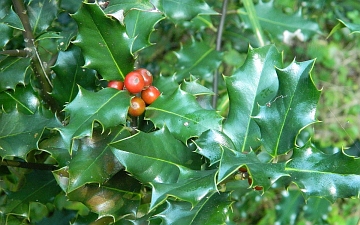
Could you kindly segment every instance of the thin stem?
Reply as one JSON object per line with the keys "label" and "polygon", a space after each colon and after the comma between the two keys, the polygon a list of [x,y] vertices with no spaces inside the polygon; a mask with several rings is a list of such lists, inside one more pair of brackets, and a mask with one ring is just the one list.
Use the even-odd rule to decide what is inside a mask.
{"label": "thin stem", "polygon": [[[228,0],[224,0],[223,2],[222,9],[222,14],[220,19],[220,23],[219,23],[217,36],[216,43],[216,50],[219,51],[221,50],[222,36],[223,33],[226,16],[227,7],[228,3]],[[218,86],[220,73],[218,68],[215,72],[213,79],[213,90],[215,94],[214,95],[212,101],[212,105],[214,109],[216,109],[218,97]]]}
{"label": "thin stem", "polygon": [[36,163],[24,162],[17,161],[13,160],[9,160],[3,159],[4,160],[0,161],[0,165],[3,166],[17,167],[30,169],[41,170],[55,170],[57,169],[57,165],[45,164]]}
{"label": "thin stem", "polygon": [[26,48],[24,50],[30,52],[31,61],[31,65],[35,74],[35,75],[39,82],[41,86],[40,95],[44,101],[48,104],[53,111],[59,111],[60,109],[59,105],[54,100],[49,93],[51,93],[52,89],[52,85],[46,73],[46,71],[41,60],[34,42],[35,37],[34,37],[27,12],[27,11],[22,0],[12,0],[13,5],[15,11],[19,17],[23,25],[25,31],[23,33]]}
{"label": "thin stem", "polygon": [[8,50],[0,51],[1,56],[2,55],[5,55],[17,57],[29,57],[29,51],[25,50],[21,50],[15,49],[17,50]]}

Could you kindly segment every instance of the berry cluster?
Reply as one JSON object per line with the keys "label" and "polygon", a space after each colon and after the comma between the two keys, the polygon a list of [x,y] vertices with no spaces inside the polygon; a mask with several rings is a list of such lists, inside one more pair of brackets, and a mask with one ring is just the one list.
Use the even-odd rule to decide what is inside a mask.
{"label": "berry cluster", "polygon": [[113,88],[120,90],[126,90],[135,96],[131,99],[130,106],[128,112],[130,116],[140,116],[145,110],[146,105],[149,105],[155,101],[160,95],[160,91],[154,86],[152,86],[153,78],[152,74],[146,69],[142,68],[129,72],[125,77],[124,82],[116,80],[111,81],[108,83],[108,87]]}

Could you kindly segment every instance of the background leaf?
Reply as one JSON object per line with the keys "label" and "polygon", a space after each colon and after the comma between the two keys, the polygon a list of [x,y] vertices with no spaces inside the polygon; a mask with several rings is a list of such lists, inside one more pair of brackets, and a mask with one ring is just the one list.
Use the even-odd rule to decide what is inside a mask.
{"label": "background leaf", "polygon": [[131,54],[131,41],[126,32],[125,27],[120,24],[120,22],[109,17],[105,14],[97,4],[83,3],[82,7],[73,16],[79,26],[79,33],[74,43],[82,49],[85,59],[85,67],[97,70],[105,80],[123,80],[126,74],[133,69],[134,60]]}
{"label": "background leaf", "polygon": [[175,23],[177,23],[186,20],[190,20],[192,19],[199,14],[217,14],[217,12],[211,9],[207,3],[205,1],[201,0],[184,0],[180,2],[168,0],[161,0],[163,1],[156,0],[152,0],[151,2],[170,19]]}
{"label": "background leaf", "polygon": [[[300,30],[303,37],[303,41],[307,39],[315,34],[320,33],[319,31],[320,29],[317,23],[312,21],[308,19],[303,18],[300,9],[296,14],[292,15],[288,15],[282,12],[281,9],[274,8],[274,1],[264,2],[261,0],[255,6],[255,10],[259,21],[262,28],[272,36],[270,37],[278,38],[279,40],[283,40],[285,31],[294,32],[297,30]],[[238,10],[239,14],[243,21],[249,26],[250,22],[248,18],[248,14],[242,10]]]}
{"label": "background leaf", "polygon": [[81,67],[84,63],[80,48],[75,46],[71,46],[67,51],[60,51],[55,64],[52,68],[56,75],[53,81],[54,87],[52,92],[52,96],[58,100],[62,106],[70,102],[74,99],[78,92],[78,85],[82,86],[88,90],[96,90],[95,81],[95,71]]}
{"label": "background leaf", "polygon": [[158,22],[164,18],[162,14],[157,12],[151,12],[136,10],[130,10],[125,17],[124,22],[126,25],[126,31],[128,35],[132,40],[131,50],[133,53],[138,51],[151,45],[150,41],[149,41],[151,33],[154,31],[154,27]]}
{"label": "background leaf", "polygon": [[16,91],[9,90],[0,93],[0,104],[5,112],[10,112],[14,110],[17,110],[22,113],[27,114],[34,114],[38,109],[40,105],[40,100],[37,93],[34,91],[30,85],[24,86],[26,87],[18,86],[16,87]]}
{"label": "background leaf", "polygon": [[178,51],[174,52],[179,61],[175,64],[176,73],[175,78],[178,82],[191,76],[189,75],[194,75],[195,77],[208,78],[215,69],[221,64],[222,54],[206,44],[206,43],[202,42],[198,42],[192,41],[190,45],[186,45]]}
{"label": "background leaf", "polygon": [[37,145],[46,127],[47,128],[53,128],[59,126],[59,122],[54,118],[47,118],[39,113],[39,111],[32,115],[26,115],[19,112],[15,110],[9,113],[0,113],[0,156],[4,158],[4,157],[13,156],[19,157],[25,159],[28,152],[34,149],[37,149]]}
{"label": "background leaf", "polygon": [[27,7],[28,15],[29,13],[30,24],[32,28],[35,35],[38,35],[47,30],[51,23],[56,18],[58,9],[57,4],[58,6],[58,2],[54,0],[32,0],[34,1],[30,1],[28,6]]}
{"label": "background leaf", "polygon": [[0,91],[3,91],[7,89],[11,89],[15,90],[15,86],[20,83],[25,85],[25,76],[28,68],[30,64],[30,60],[29,58],[25,58],[13,57],[9,56],[2,59],[1,58],[0,65],[0,76],[1,80],[0,85]]}
{"label": "background leaf", "polygon": [[50,171],[33,171],[26,176],[26,181],[24,185],[21,189],[21,191],[13,192],[9,194],[6,200],[6,204],[2,206],[2,211],[5,213],[10,213],[24,216],[29,217],[29,204],[32,202],[39,202],[45,204],[53,201],[55,196],[61,191]]}

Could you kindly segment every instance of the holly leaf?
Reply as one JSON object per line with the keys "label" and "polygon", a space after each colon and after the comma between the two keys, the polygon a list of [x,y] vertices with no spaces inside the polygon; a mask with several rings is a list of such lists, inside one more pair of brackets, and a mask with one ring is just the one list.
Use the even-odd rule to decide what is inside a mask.
{"label": "holly leaf", "polygon": [[128,35],[132,40],[133,42],[130,50],[134,53],[138,51],[151,45],[149,39],[151,34],[154,30],[154,26],[161,20],[164,18],[163,15],[157,12],[151,12],[136,10],[132,10],[127,13],[124,22],[126,25],[126,30]]}
{"label": "holly leaf", "polygon": [[2,34],[2,38],[0,40],[0,48],[3,48],[9,41],[12,37],[13,29],[8,26],[4,24],[0,23],[0,33]]}
{"label": "holly leaf", "polygon": [[79,91],[75,99],[66,106],[64,110],[68,113],[70,122],[64,127],[58,128],[71,153],[72,151],[71,144],[74,139],[92,135],[93,126],[95,121],[101,124],[104,129],[115,126],[119,124],[125,124],[126,122],[127,113],[131,97],[128,92],[110,88],[103,89],[98,92],[91,92],[79,87]]}
{"label": "holly leaf", "polygon": [[10,90],[4,91],[0,93],[0,106],[1,104],[3,110],[7,112],[10,112],[14,110],[17,110],[22,113],[30,115],[35,113],[38,109],[40,105],[40,101],[37,94],[30,85],[25,85],[27,86],[17,86],[15,91]]}
{"label": "holly leaf", "polygon": [[94,69],[98,71],[105,80],[123,80],[126,74],[133,69],[134,60],[131,54],[131,40],[126,33],[125,27],[121,25],[119,21],[113,19],[105,14],[103,10],[96,4],[87,3],[83,3],[82,7],[72,16],[79,25],[79,32],[74,43],[82,49],[85,59],[85,63],[84,67]]}
{"label": "holly leaf", "polygon": [[[260,23],[261,27],[273,37],[283,40],[285,31],[294,32],[299,29],[301,32],[302,41],[304,41],[315,34],[318,34],[320,29],[317,23],[308,19],[304,19],[300,10],[295,14],[291,15],[286,14],[280,9],[274,7],[274,1],[265,2],[262,0],[255,5],[256,14]],[[251,23],[247,13],[244,9],[240,9],[238,12],[240,16],[247,26],[250,27]]]}
{"label": "holly leaf", "polygon": [[134,177],[144,184],[150,184],[153,188],[150,209],[151,210],[164,201],[169,195],[174,196],[194,204],[209,193],[216,190],[216,186],[214,181],[216,171],[203,171],[199,170],[198,154],[193,154],[185,145],[173,137],[166,128],[150,133],[146,133],[140,132],[128,138],[112,143],[111,144],[113,152],[116,157]]}
{"label": "holly leaf", "polygon": [[48,129],[57,127],[61,124],[54,118],[48,118],[43,115],[38,111],[31,115],[27,115],[23,114],[16,110],[9,113],[0,113],[0,156],[3,158],[10,156],[13,156],[25,159],[28,152],[34,149],[37,149],[38,141],[40,140],[45,129],[49,128]]}
{"label": "holly leaf", "polygon": [[51,172],[47,171],[34,170],[30,173],[26,175],[26,182],[19,191],[15,192],[10,192],[7,196],[6,203],[1,205],[1,211],[5,214],[9,213],[22,216],[29,218],[30,214],[30,210],[29,206],[31,202],[38,202],[44,204],[48,203],[53,202],[54,198],[61,190],[57,184]]}
{"label": "holly leaf", "polygon": [[[147,107],[145,117],[150,120],[158,127],[162,127],[166,125],[172,134],[177,138],[185,143],[190,137],[197,137],[206,130],[211,129],[220,130],[222,118],[216,111],[203,109],[196,100],[194,96],[178,88],[172,95],[162,95],[153,103]],[[180,104],[183,102],[187,104]]]}
{"label": "holly leaf", "polygon": [[109,148],[108,143],[124,138],[130,135],[128,131],[123,127],[118,127],[118,128],[110,130],[108,134],[107,132],[101,133],[99,130],[95,131],[91,137],[85,137],[77,141],[76,145],[77,148],[68,166],[69,178],[69,184],[67,192],[71,192],[87,183],[97,183],[102,184],[109,179],[116,173],[119,172],[122,167],[119,162],[114,156]]}
{"label": "holly leaf", "polygon": [[149,11],[154,9],[154,7],[150,1],[148,0],[135,0],[137,1],[131,0],[111,0],[109,4],[105,10],[106,13],[111,14],[115,13],[118,11],[123,10],[126,12],[133,9],[145,11]]}
{"label": "holly leaf", "polygon": [[0,61],[0,76],[1,80],[0,85],[0,91],[5,91],[3,90],[10,89],[15,90],[15,86],[20,83],[25,85],[25,76],[30,64],[30,60],[29,58],[25,58],[15,57],[7,56],[9,57],[6,57]]}
{"label": "holly leaf", "polygon": [[350,30],[350,34],[359,33],[360,33],[360,24],[356,24],[348,22],[346,22],[340,19],[338,19],[338,24],[334,27],[333,28],[329,34],[327,38],[328,38],[333,35],[336,31],[345,27],[349,29]]}
{"label": "holly leaf", "polygon": [[262,137],[261,138],[261,142],[263,147],[270,155],[275,156],[286,153],[295,146],[295,139],[301,129],[316,121],[315,118],[316,107],[320,96],[320,91],[317,90],[310,76],[314,61],[310,61],[302,62],[301,63],[293,62],[286,68],[277,70],[279,79],[279,89],[275,98],[265,106],[260,106],[260,113],[254,117],[260,128]]}
{"label": "holly leaf", "polygon": [[70,102],[74,99],[78,92],[78,85],[85,87],[89,90],[96,90],[95,81],[95,71],[81,67],[84,63],[80,48],[76,47],[72,45],[67,51],[60,51],[58,55],[57,60],[55,64],[52,68],[56,75],[53,81],[53,87],[52,96],[59,101],[61,105],[65,105],[65,104]]}
{"label": "holly leaf", "polygon": [[261,186],[266,190],[270,188],[272,184],[276,182],[279,178],[285,176],[290,176],[285,170],[285,163],[270,163],[266,161],[264,162],[260,160],[256,154],[252,151],[248,153],[243,153],[225,146],[223,148],[222,155],[219,167],[218,179],[218,183],[220,183],[230,176],[238,172],[239,168],[245,166],[248,168],[247,170],[252,180],[251,187]]}
{"label": "holly leaf", "polygon": [[208,130],[206,131],[200,135],[198,139],[194,141],[197,147],[196,152],[204,156],[210,160],[210,165],[212,165],[220,161],[222,154],[224,146],[225,147],[232,149],[234,149],[234,146],[231,140],[225,134],[220,131],[214,130]]}
{"label": "holly leaf", "polygon": [[282,60],[281,55],[274,46],[264,46],[266,47],[255,49],[250,48],[248,55],[244,63],[232,76],[224,77],[229,95],[229,110],[228,117],[224,124],[223,132],[231,139],[235,146],[236,150],[241,151],[249,151],[250,147],[254,148],[259,146],[260,131],[257,125],[251,117],[256,114],[258,105],[262,105],[269,101],[274,97],[277,92],[278,86],[278,80],[275,67],[282,65]]}
{"label": "holly leaf", "polygon": [[291,179],[300,189],[303,193],[306,199],[313,196],[323,197],[333,203],[336,199],[341,198],[359,197],[360,177],[360,162],[359,158],[352,157],[345,155],[343,151],[332,154],[325,154],[314,146],[308,141],[303,147],[294,149],[293,156],[286,164],[286,171],[291,175]]}
{"label": "holly leaf", "polygon": [[68,196],[70,201],[77,201],[81,202],[91,210],[91,211],[96,213],[100,218],[111,215],[113,217],[107,223],[113,222],[121,218],[133,215],[137,212],[133,210],[139,207],[141,200],[141,194],[137,192],[133,192],[104,186],[94,185],[86,185],[74,191],[69,193]]}
{"label": "holly leaf", "polygon": [[[12,8],[10,8],[7,13],[6,13],[4,17],[3,16],[0,20],[1,23],[5,24],[10,27],[16,29],[23,31],[25,30],[21,21],[17,14],[16,14]],[[6,2],[5,0],[4,2]]]}
{"label": "holly leaf", "polygon": [[222,54],[206,44],[205,42],[196,42],[193,40],[190,45],[182,46],[180,50],[175,52],[174,53],[178,59],[178,61],[175,66],[176,71],[175,78],[178,81],[180,81],[193,75],[203,78],[208,78],[213,75],[211,73],[216,69],[217,69],[221,62],[222,58]]}
{"label": "holly leaf", "polygon": [[194,78],[196,77],[190,77],[192,78],[191,81],[183,81],[181,84],[181,89],[195,96],[204,95],[214,95],[215,93],[206,87],[205,87],[199,83],[198,79]]}
{"label": "holly leaf", "polygon": [[[33,30],[33,33],[37,35],[40,34],[48,29],[48,28],[55,19],[57,17],[58,9],[58,5],[57,7],[58,2],[54,0],[32,0],[34,1],[30,1],[29,5],[27,7],[27,11],[29,16],[30,24]],[[41,7],[38,6],[40,5]]]}
{"label": "holly leaf", "polygon": [[156,218],[160,218],[163,222],[160,224],[169,225],[181,225],[185,224],[192,225],[215,225],[224,224],[227,220],[227,211],[231,204],[231,201],[229,201],[229,193],[220,193],[214,192],[209,194],[206,198],[203,198],[194,208],[190,203],[170,200],[169,199],[166,203],[167,206],[165,210],[158,214],[153,217]]}
{"label": "holly leaf", "polygon": [[151,2],[155,5],[157,9],[161,11],[171,20],[175,23],[178,23],[186,20],[190,20],[200,14],[205,14],[214,15],[218,14],[217,12],[210,8],[210,7],[205,1],[201,0],[184,0],[180,2],[181,1],[163,0],[162,1],[156,0],[152,0]]}

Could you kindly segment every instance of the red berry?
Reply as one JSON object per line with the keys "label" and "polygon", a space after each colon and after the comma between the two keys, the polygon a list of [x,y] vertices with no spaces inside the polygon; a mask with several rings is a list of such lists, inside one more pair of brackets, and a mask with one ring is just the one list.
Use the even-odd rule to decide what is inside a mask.
{"label": "red berry", "polygon": [[123,90],[124,83],[121,81],[113,80],[107,83],[109,84],[107,86],[111,88],[114,88],[119,90]]}
{"label": "red berry", "polygon": [[128,110],[128,113],[132,116],[140,116],[145,110],[145,102],[140,98],[135,96],[131,99],[130,106]]}
{"label": "red berry", "polygon": [[144,87],[145,89],[149,87],[149,85],[150,87],[153,81],[153,77],[151,73],[146,69],[142,68],[140,68],[136,70],[135,71],[141,74],[144,80]]}
{"label": "red berry", "polygon": [[125,76],[125,78],[124,83],[125,87],[130,93],[134,94],[138,93],[142,91],[144,87],[144,80],[142,75],[137,71],[133,71],[129,73]]}
{"label": "red berry", "polygon": [[141,97],[147,105],[148,104],[152,104],[160,95],[160,91],[154,86],[149,86],[149,87],[141,92]]}

